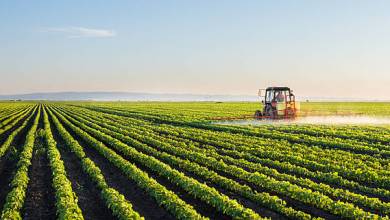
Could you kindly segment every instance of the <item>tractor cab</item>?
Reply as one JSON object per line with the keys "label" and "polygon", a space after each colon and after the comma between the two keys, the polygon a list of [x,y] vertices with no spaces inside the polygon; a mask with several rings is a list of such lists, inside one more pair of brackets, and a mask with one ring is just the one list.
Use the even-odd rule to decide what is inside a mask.
{"label": "tractor cab", "polygon": [[262,101],[262,110],[257,110],[254,115],[256,119],[268,118],[271,119],[293,118],[296,116],[297,108],[294,95],[291,89],[287,87],[268,87],[267,89],[263,89],[259,90],[259,94],[258,94]]}

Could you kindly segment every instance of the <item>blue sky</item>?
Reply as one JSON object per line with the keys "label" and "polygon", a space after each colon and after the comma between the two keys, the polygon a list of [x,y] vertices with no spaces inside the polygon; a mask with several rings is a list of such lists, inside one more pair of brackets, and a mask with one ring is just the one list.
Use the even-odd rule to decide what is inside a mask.
{"label": "blue sky", "polygon": [[390,99],[390,1],[108,1],[17,1],[5,0],[0,2],[0,94],[39,92],[72,91],[123,91],[212,94],[256,94],[257,89],[272,85],[286,85],[292,87],[300,96],[317,96],[386,99]]}

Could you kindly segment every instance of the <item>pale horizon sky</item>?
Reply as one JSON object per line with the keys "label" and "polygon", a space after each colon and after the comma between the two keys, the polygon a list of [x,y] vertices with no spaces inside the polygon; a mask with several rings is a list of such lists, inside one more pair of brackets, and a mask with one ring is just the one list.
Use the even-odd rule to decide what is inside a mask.
{"label": "pale horizon sky", "polygon": [[165,93],[255,95],[258,89],[270,86],[290,86],[298,96],[374,99],[390,99],[390,1],[205,1],[91,1],[17,1],[5,0],[0,2],[0,94],[18,94],[40,92],[85,91],[109,91]]}

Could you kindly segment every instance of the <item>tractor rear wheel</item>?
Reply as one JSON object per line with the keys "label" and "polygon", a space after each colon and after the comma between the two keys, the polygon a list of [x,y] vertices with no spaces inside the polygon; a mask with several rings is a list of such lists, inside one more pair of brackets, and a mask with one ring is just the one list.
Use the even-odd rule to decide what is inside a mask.
{"label": "tractor rear wheel", "polygon": [[262,112],[260,110],[256,110],[254,116],[255,119],[261,119],[262,115]]}

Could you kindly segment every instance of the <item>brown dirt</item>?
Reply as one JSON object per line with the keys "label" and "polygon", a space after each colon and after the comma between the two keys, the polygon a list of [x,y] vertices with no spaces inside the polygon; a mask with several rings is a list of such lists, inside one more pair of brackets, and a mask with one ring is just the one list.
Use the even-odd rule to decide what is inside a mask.
{"label": "brown dirt", "polygon": [[217,219],[222,220],[226,219],[230,219],[232,218],[228,216],[217,210],[213,207],[204,202],[199,199],[193,197],[184,190],[177,186],[173,184],[167,179],[166,178],[159,175],[159,174],[152,170],[140,164],[133,161],[131,161],[131,159],[124,155],[114,149],[111,150],[113,150],[120,155],[129,161],[133,162],[139,168],[144,171],[148,173],[148,175],[164,186],[169,190],[173,191],[174,192],[183,200],[187,203],[193,206],[196,211],[202,215],[211,219]]}
{"label": "brown dirt", "polygon": [[85,219],[98,220],[103,220],[116,219],[112,214],[103,201],[100,196],[100,191],[83,170],[80,160],[73,154],[59,135],[52,123],[52,131],[55,139],[57,143],[57,146],[61,154],[61,157],[64,162],[65,167],[67,174],[67,176],[71,182],[73,191],[75,192],[78,198],[78,204],[82,212]]}
{"label": "brown dirt", "polygon": [[[22,213],[24,213],[23,219],[35,219],[42,219],[46,220],[51,219],[56,219],[55,194],[54,190],[52,186],[52,177],[51,170],[49,165],[49,161],[46,154],[46,147],[44,139],[41,137],[37,137],[35,141],[32,162],[29,173],[30,180],[27,189],[26,196],[26,200],[23,208]],[[43,119],[41,114],[40,122],[39,120],[38,130],[43,128]]]}
{"label": "brown dirt", "polygon": [[171,220],[175,219],[168,211],[158,205],[156,201],[146,192],[142,189],[136,185],[136,183],[130,180],[117,168],[110,162],[93,149],[91,148],[77,136],[64,124],[63,125],[68,131],[83,147],[86,154],[101,170],[105,178],[108,185],[124,195],[127,200],[133,205],[133,209],[146,219],[155,220]]}
{"label": "brown dirt", "polygon": [[[7,195],[11,189],[9,184],[14,176],[16,169],[16,165],[18,161],[20,151],[21,151],[25,141],[25,136],[27,133],[28,129],[30,129],[33,119],[30,120],[26,127],[20,131],[18,135],[17,134],[12,142],[10,147],[4,156],[0,160],[0,208],[2,208],[5,202]],[[9,134],[11,133],[19,126],[23,123],[23,121],[27,116],[19,122],[12,128],[8,131],[2,134],[0,138],[1,144],[5,141]]]}

